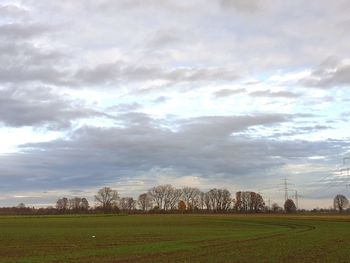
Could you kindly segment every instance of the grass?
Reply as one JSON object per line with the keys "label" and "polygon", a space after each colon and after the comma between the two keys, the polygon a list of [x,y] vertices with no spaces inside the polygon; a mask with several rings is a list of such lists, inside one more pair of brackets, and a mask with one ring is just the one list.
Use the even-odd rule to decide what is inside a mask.
{"label": "grass", "polygon": [[122,216],[104,216],[88,215],[84,216],[0,217],[0,262],[350,262],[350,217],[344,216],[317,216],[253,215],[144,215]]}

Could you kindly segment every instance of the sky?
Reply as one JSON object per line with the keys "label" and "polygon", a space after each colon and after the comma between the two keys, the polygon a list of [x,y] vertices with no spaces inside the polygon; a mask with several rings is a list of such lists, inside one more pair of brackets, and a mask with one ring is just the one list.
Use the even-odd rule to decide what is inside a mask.
{"label": "sky", "polygon": [[349,153],[350,75],[350,6],[346,0],[325,1],[237,0],[188,1],[168,0],[63,0],[59,1],[37,0],[0,0],[0,206],[13,206],[21,202],[33,206],[54,205],[59,197],[85,196],[93,203],[93,196],[101,187],[110,186],[124,196],[136,196],[159,184],[171,184],[177,187],[193,186],[205,191],[215,187],[226,188],[233,193],[243,190],[260,192],[266,201],[284,203],[283,179],[287,178],[290,197],[298,190],[300,208],[329,207],[335,194],[341,193],[350,197],[347,185],[350,181],[345,168],[350,167]]}

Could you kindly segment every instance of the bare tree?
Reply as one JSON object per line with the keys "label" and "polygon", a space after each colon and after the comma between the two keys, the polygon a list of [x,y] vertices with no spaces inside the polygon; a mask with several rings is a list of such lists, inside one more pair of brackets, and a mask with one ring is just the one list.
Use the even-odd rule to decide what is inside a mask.
{"label": "bare tree", "polygon": [[238,211],[245,212],[249,211],[252,207],[252,204],[251,199],[252,195],[251,192],[245,191],[242,192],[240,191],[236,193],[236,203],[235,207]]}
{"label": "bare tree", "polygon": [[165,185],[161,185],[151,188],[147,193],[151,200],[155,205],[155,207],[156,207],[165,211],[177,209],[177,206],[180,199],[182,195],[182,193],[181,189],[177,189],[172,186],[173,185],[167,184]]}
{"label": "bare tree", "polygon": [[333,202],[334,209],[339,211],[340,214],[344,209],[346,209],[348,207],[349,203],[348,199],[343,195],[339,194],[335,196]]}
{"label": "bare tree", "polygon": [[251,192],[251,195],[252,209],[253,207],[252,211],[257,212],[262,211],[265,207],[265,203],[262,197],[259,193]]}
{"label": "bare tree", "polygon": [[160,209],[164,208],[163,207],[165,195],[166,189],[169,186],[165,185],[160,185],[152,188],[148,191],[148,193],[155,205]]}
{"label": "bare tree", "polygon": [[170,188],[169,188],[166,196],[167,208],[166,210],[174,210],[178,208],[178,203],[182,195],[182,190],[180,189],[176,189],[172,187]]}
{"label": "bare tree", "polygon": [[216,189],[213,189],[209,190],[206,194],[206,202],[207,210],[216,210]]}
{"label": "bare tree", "polygon": [[108,187],[103,187],[105,188],[101,188],[98,192],[96,196],[95,194],[95,199],[98,204],[105,212],[110,211],[111,211],[112,207],[117,201],[119,197],[118,193],[116,190],[112,190],[112,189]]}
{"label": "bare tree", "polygon": [[129,197],[127,201],[128,206],[127,207],[127,208],[129,212],[136,209],[136,202],[137,204],[136,200],[135,200],[131,197]]}
{"label": "bare tree", "polygon": [[89,203],[87,199],[86,198],[82,198],[81,200],[80,207],[82,211],[87,211],[89,208]]}
{"label": "bare tree", "polygon": [[175,189],[174,188],[174,187],[168,184],[168,185],[161,186],[163,187],[164,195],[163,211],[164,210],[170,210],[172,206],[172,202]]}
{"label": "bare tree", "polygon": [[125,197],[121,197],[118,201],[119,206],[118,204],[118,206],[120,210],[125,211],[126,211],[128,207],[127,198]]}
{"label": "bare tree", "polygon": [[198,204],[199,208],[202,210],[204,209],[206,205],[205,200],[205,193],[201,191],[199,195]]}
{"label": "bare tree", "polygon": [[67,211],[69,207],[69,203],[68,198],[64,197],[62,199],[63,204],[63,208],[64,212],[66,209]]}
{"label": "bare tree", "polygon": [[220,191],[221,205],[220,209],[223,211],[227,211],[230,207],[231,203],[232,203],[231,194],[227,189],[221,189]]}
{"label": "bare tree", "polygon": [[146,211],[150,209],[151,207],[152,209],[152,200],[148,193],[144,193],[140,195],[139,194],[138,201],[139,202],[137,202],[139,206],[142,211]]}
{"label": "bare tree", "polygon": [[62,209],[63,211],[63,201],[61,198],[57,200],[56,203],[56,209],[61,211]]}
{"label": "bare tree", "polygon": [[227,211],[230,207],[232,201],[230,192],[228,190],[224,189],[217,189],[216,188],[209,190],[205,195],[204,199],[205,199],[206,206],[208,210],[219,211]]}
{"label": "bare tree", "polygon": [[262,211],[265,207],[265,203],[261,195],[257,193],[249,191],[246,191],[242,192],[237,192],[236,195],[236,202],[235,206],[236,210],[243,212],[257,212]]}
{"label": "bare tree", "polygon": [[212,209],[211,202],[211,197],[210,192],[206,192],[205,194],[204,192],[203,198],[204,206],[205,206],[207,210],[211,210]]}
{"label": "bare tree", "polygon": [[119,204],[119,208],[125,212],[130,212],[130,211],[135,209],[136,203],[136,201],[131,197],[122,197],[121,199],[120,197]]}
{"label": "bare tree", "polygon": [[75,198],[69,199],[69,208],[74,211],[79,211],[81,206],[81,198],[79,197],[73,197]]}
{"label": "bare tree", "polygon": [[192,210],[197,207],[198,208],[200,201],[200,197],[201,191],[197,188],[188,187],[184,187],[182,190],[182,197],[184,202],[185,202],[187,209],[188,210]]}
{"label": "bare tree", "polygon": [[69,202],[67,198],[65,197],[58,199],[56,203],[56,209],[62,211],[66,211],[69,207]]}

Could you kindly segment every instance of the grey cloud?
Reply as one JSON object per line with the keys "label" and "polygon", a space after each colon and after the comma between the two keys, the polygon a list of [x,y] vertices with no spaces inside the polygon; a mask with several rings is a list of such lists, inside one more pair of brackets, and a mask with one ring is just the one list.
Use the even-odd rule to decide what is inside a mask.
{"label": "grey cloud", "polygon": [[249,12],[253,12],[257,11],[261,8],[262,2],[261,0],[219,0],[221,6],[225,9],[229,8],[233,8],[239,11]]}
{"label": "grey cloud", "polygon": [[347,20],[342,22],[338,25],[345,31],[343,32],[348,33],[350,30],[350,20]]}
{"label": "grey cloud", "polygon": [[138,110],[142,108],[142,105],[138,103],[134,102],[135,103],[124,103],[112,106],[112,107],[107,108],[107,111],[110,112],[110,111],[112,112],[116,111],[117,112],[132,112]]}
{"label": "grey cloud", "polygon": [[127,113],[123,113],[118,116],[120,120],[124,125],[126,127],[139,127],[144,128],[157,127],[157,125],[154,119],[153,119],[148,115],[144,113],[138,112],[125,112]]}
{"label": "grey cloud", "polygon": [[[145,1],[139,0],[127,0],[113,1],[109,0],[89,1],[82,1],[77,0],[73,2],[68,0],[61,0],[58,5],[57,3],[52,4],[50,5],[56,9],[60,9],[66,12],[72,12],[78,10],[84,10],[88,12],[95,11],[97,10],[106,14],[114,15],[116,11],[126,11],[144,9],[149,10],[147,9],[165,10],[173,12],[193,12],[196,10],[203,8],[203,2],[196,0],[183,2],[171,0],[166,1],[156,0],[149,0]],[[263,4],[266,4],[266,1],[258,0],[217,0],[213,3],[224,9],[230,8],[244,12],[254,12],[260,9]],[[45,5],[45,1],[36,0],[35,1],[31,0],[32,4],[40,6]]]}
{"label": "grey cloud", "polygon": [[156,31],[150,40],[149,40],[148,44],[151,49],[155,49],[160,47],[164,47],[164,46],[176,44],[178,46],[182,44],[180,43],[184,41],[178,36],[181,35],[177,31],[177,29],[169,28],[165,29]]}
{"label": "grey cloud", "polygon": [[154,103],[164,103],[170,100],[170,97],[164,96],[160,96],[153,100]]}
{"label": "grey cloud", "polygon": [[0,25],[0,82],[10,84],[27,82],[42,83],[56,85],[63,85],[67,73],[64,69],[69,61],[69,57],[61,51],[50,47],[50,44],[42,45],[43,40],[50,41],[46,38],[50,34],[55,31],[55,28],[42,23],[26,22],[22,21],[3,24]]}
{"label": "grey cloud", "polygon": [[37,47],[29,43],[23,42],[18,42],[4,41],[0,43],[0,59],[3,64],[8,64],[12,66],[17,66],[18,68],[24,64],[27,63],[25,66],[30,66],[30,63],[35,65],[36,64],[41,64],[46,63],[46,67],[51,65],[48,63],[55,64],[60,64],[64,58],[68,58],[64,54],[59,51],[55,50],[56,51],[50,50],[44,50]]}
{"label": "grey cloud", "polygon": [[[171,0],[166,1],[158,0],[122,0],[116,1],[108,0],[90,1],[78,0],[72,1],[66,0],[62,0],[59,2],[50,4],[51,8],[62,11],[67,12],[75,12],[83,10],[89,12],[93,12],[97,11],[109,15],[115,15],[115,12],[129,11],[140,10],[148,10],[152,9],[159,10],[165,10],[175,12],[182,12],[193,11],[194,8],[198,7],[197,1],[186,1],[186,2]],[[46,1],[42,0],[31,0],[32,5],[38,5],[39,7],[46,6]]]}
{"label": "grey cloud", "polygon": [[117,63],[101,64],[93,68],[87,69],[88,68],[83,68],[77,71],[72,78],[72,83],[89,85],[104,84],[114,84],[117,82],[139,82],[151,80],[162,80],[167,81],[171,84],[176,84],[186,82],[232,81],[237,79],[238,77],[237,73],[233,70],[222,68],[174,68],[166,69],[158,67],[138,65],[128,65],[122,62],[115,62]]}
{"label": "grey cloud", "polygon": [[38,24],[16,24],[12,23],[10,24],[6,24],[0,25],[0,38],[7,39],[5,40],[13,39],[11,40],[25,39],[32,38],[32,37],[40,35],[46,32],[50,29],[46,26]]}
{"label": "grey cloud", "polygon": [[207,136],[228,136],[235,132],[240,132],[245,130],[250,127],[257,126],[272,126],[284,122],[290,121],[292,116],[288,115],[274,114],[259,114],[261,115],[243,116],[224,116],[202,117],[194,118],[184,122],[183,129],[191,133],[198,134],[198,135],[203,134]]}
{"label": "grey cloud", "polygon": [[[196,64],[227,65],[235,63],[245,72],[253,72],[259,74],[260,70],[269,70],[297,68],[302,68],[306,65],[314,65],[323,59],[325,54],[331,54],[338,55],[347,54],[347,35],[339,32],[335,25],[345,18],[347,13],[342,3],[334,2],[320,1],[317,6],[313,3],[306,4],[302,1],[284,2],[278,2],[246,0],[223,0],[209,1],[204,4],[200,1],[186,1],[185,5],[177,1],[160,1],[156,0],[146,1],[60,1],[53,3],[45,1],[28,1],[34,8],[38,15],[44,13],[47,20],[53,17],[60,21],[72,21],[71,27],[66,28],[61,37],[66,43],[84,47],[100,47],[101,39],[107,48],[119,46],[126,54],[133,56],[134,61],[154,61],[168,67],[172,64],[181,65]],[[151,52],[149,46],[145,47],[149,36],[160,30],[164,32],[159,35],[158,47],[165,47]],[[234,10],[252,11],[262,9],[262,15],[248,16],[230,16],[222,10]],[[109,34],[114,28],[109,29],[100,25],[111,25],[115,23],[118,27],[118,34]],[[177,39],[184,39],[181,45],[169,49],[167,43],[174,41],[178,45]],[[175,7],[183,5],[188,12],[186,16]],[[319,20],[318,10],[324,10],[323,19]],[[269,10],[263,8],[268,5],[274,6]],[[80,21],[86,21],[87,26],[82,25]],[[339,16],[334,16],[335,11],[339,12]],[[79,30],[80,38],[75,34]],[[165,32],[169,27],[172,32]],[[130,13],[123,12],[126,8]],[[164,14],[164,10],[170,11]],[[214,8],[219,6],[224,8]],[[178,23],[173,21],[183,21]]]}
{"label": "grey cloud", "polygon": [[268,97],[285,98],[297,98],[301,96],[300,94],[292,93],[294,92],[283,91],[273,92],[269,90],[265,90],[263,91],[257,91],[249,93],[250,96],[259,97]]}
{"label": "grey cloud", "polygon": [[145,1],[141,0],[122,0],[117,4],[112,1],[106,1],[106,7],[117,6],[127,8],[155,8],[157,9],[162,8],[171,10],[182,11],[186,11],[190,8],[191,4],[192,3],[185,3],[177,1],[169,0],[170,1],[153,0],[149,0]]}
{"label": "grey cloud", "polygon": [[246,91],[246,89],[242,88],[240,89],[233,89],[235,90],[227,89],[222,89],[218,91],[217,90],[214,94],[215,97],[226,97],[231,96],[236,94],[245,93]]}
{"label": "grey cloud", "polygon": [[64,65],[63,62],[67,57],[66,55],[58,51],[48,50],[44,50],[38,47],[35,47],[32,43],[20,42],[12,42],[8,40],[0,41],[0,82],[5,83],[37,82],[42,83],[61,85],[65,84],[65,79],[68,73],[59,67]]}
{"label": "grey cloud", "polygon": [[[236,117],[225,118],[215,117],[196,119],[192,121],[186,120],[178,120],[182,123],[179,131],[173,131],[162,127],[162,120],[153,120],[148,115],[132,113],[120,117],[128,125],[118,128],[97,128],[87,127],[77,130],[69,140],[58,140],[51,142],[22,145],[23,154],[19,155],[1,157],[0,162],[3,172],[0,178],[2,189],[11,188],[25,189],[29,187],[37,189],[46,190],[69,187],[73,189],[88,187],[97,187],[119,181],[123,178],[134,178],[155,168],[170,168],[185,174],[198,174],[204,178],[220,176],[228,179],[234,184],[246,184],[259,181],[261,175],[266,180],[273,178],[275,170],[294,160],[298,163],[302,159],[315,155],[332,156],[338,156],[344,149],[346,143],[342,141],[321,141],[317,142],[295,141],[279,141],[272,138],[263,138],[255,139],[237,135],[229,136],[231,130],[245,130],[256,125],[271,125],[285,119],[274,116],[258,116]],[[20,178],[25,174],[25,180],[19,180],[15,187],[11,182],[16,178]]]}
{"label": "grey cloud", "polygon": [[27,13],[26,10],[16,5],[11,4],[7,4],[3,5],[0,4],[0,17],[17,17],[25,15]]}
{"label": "grey cloud", "polygon": [[303,80],[302,79],[302,84],[304,84],[308,86],[311,86],[321,88],[330,88],[342,86],[346,86],[350,84],[350,65],[339,65],[335,67],[330,67],[320,68],[314,71],[311,75],[311,76]]}
{"label": "grey cloud", "polygon": [[308,132],[312,131],[316,131],[323,130],[332,129],[332,127],[331,126],[321,125],[314,125],[316,126],[312,126],[300,128],[298,129]]}
{"label": "grey cloud", "polygon": [[183,68],[179,69],[176,69],[169,72],[165,75],[168,75],[170,80],[179,81],[190,81],[188,82],[195,81],[228,81],[237,80],[238,76],[237,72],[233,70],[224,68]]}
{"label": "grey cloud", "polygon": [[[52,41],[58,40],[63,45],[76,47],[78,59],[85,54],[86,49],[90,52],[118,47],[123,55],[127,56],[127,64],[115,63],[104,63],[86,68],[82,64],[77,72],[65,72],[61,75],[63,69],[56,68],[57,78],[52,80],[54,84],[74,86],[93,85],[112,85],[119,81],[130,81],[163,80],[171,82],[171,84],[198,81],[202,78],[201,82],[233,81],[248,72],[259,74],[260,70],[275,70],[281,68],[297,68],[318,63],[325,54],[324,50],[329,47],[327,34],[323,34],[323,23],[316,23],[312,12],[314,5],[302,5],[313,15],[296,22],[294,18],[300,11],[300,0],[296,4],[277,2],[275,7],[264,14],[269,16],[250,16],[249,22],[245,16],[229,17],[220,9],[211,7],[218,5],[246,10],[255,10],[267,5],[265,1],[218,0],[213,3],[201,4],[197,1],[190,1],[183,5],[192,7],[188,17],[183,17],[183,13],[170,10],[169,14],[164,15],[161,1],[61,1],[49,4],[45,1],[30,1],[37,16],[41,14],[40,10],[45,10],[46,19],[51,19],[50,15],[60,22],[72,22],[70,27],[62,29]],[[122,3],[138,8],[131,8],[132,15],[114,11],[121,9]],[[327,38],[326,44],[314,49],[312,39]],[[100,26],[118,24],[118,34],[110,34],[111,28]],[[327,14],[326,21],[338,20],[334,16]],[[149,45],[149,36],[155,36],[154,43]],[[336,33],[331,28],[327,28],[333,38]],[[173,23],[182,20],[188,29],[184,29],[182,23]],[[176,6],[178,1],[165,1]],[[326,3],[322,2],[320,8],[327,8]],[[81,24],[87,17],[87,27]],[[69,81],[61,80],[65,76],[69,77]],[[289,43],[297,43],[290,48]],[[213,17],[211,22],[206,17]],[[347,42],[344,35],[343,44]],[[296,34],[302,28],[302,33]],[[79,31],[79,37],[74,33]],[[102,12],[95,12],[96,8]],[[176,43],[172,47],[169,43]],[[81,54],[78,47],[82,47]],[[67,59],[67,66],[71,62]],[[100,39],[104,44],[102,48]],[[338,53],[331,51],[326,53]],[[138,18],[133,20],[134,15]]]}
{"label": "grey cloud", "polygon": [[53,93],[47,88],[28,88],[24,89],[18,88],[7,88],[3,89],[0,89],[0,120],[4,125],[16,127],[27,126],[41,126],[45,125],[53,129],[68,128],[72,120],[96,116],[105,116],[103,114],[87,108],[82,105],[75,105],[74,102],[59,96]]}
{"label": "grey cloud", "polygon": [[7,83],[12,83],[31,82],[48,84],[57,85],[62,85],[66,83],[62,80],[65,76],[65,74],[59,71],[54,68],[48,67],[50,68],[45,68],[44,65],[34,65],[28,68],[16,65],[11,66],[7,65],[2,65],[0,68],[0,82]]}

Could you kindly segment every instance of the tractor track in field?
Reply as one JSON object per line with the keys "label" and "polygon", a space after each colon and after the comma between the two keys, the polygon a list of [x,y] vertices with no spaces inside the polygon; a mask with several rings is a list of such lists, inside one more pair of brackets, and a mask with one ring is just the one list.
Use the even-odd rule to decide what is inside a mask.
{"label": "tractor track in field", "polygon": [[[273,226],[285,227],[291,229],[291,230],[289,230],[277,233],[264,235],[256,237],[243,239],[236,240],[235,242],[239,243],[250,242],[260,240],[270,239],[275,237],[279,237],[288,235],[288,234],[293,230],[297,230],[292,232],[295,233],[303,233],[315,230],[316,228],[315,226],[302,224],[303,225],[297,224],[292,223],[294,224],[283,223],[283,224],[279,223],[275,223],[257,222],[250,223],[245,222],[245,224],[255,224]],[[217,239],[213,240],[209,240],[212,241],[217,241],[226,242],[222,239]],[[209,242],[207,241],[197,241],[200,242]],[[218,244],[219,246],[223,244]]]}
{"label": "tractor track in field", "polygon": [[[214,250],[218,255],[222,252],[226,252],[235,247],[252,242],[268,240],[276,238],[285,237],[292,231],[293,233],[298,234],[307,232],[315,230],[317,228],[315,226],[302,224],[303,225],[292,223],[276,223],[254,222],[250,223],[253,224],[266,225],[270,226],[272,225],[281,227],[286,227],[291,229],[284,232],[267,235],[251,238],[242,239],[236,240],[229,240],[224,238],[220,239],[214,239],[203,241],[189,242],[189,244],[198,244],[203,253],[197,254],[196,257],[195,262],[207,262],[207,258]],[[157,262],[155,261],[164,262],[188,262],[186,258],[190,257],[190,253],[186,251],[180,251],[176,252],[160,253],[155,253],[124,259],[113,261],[112,262],[126,263],[137,262]],[[247,224],[251,224],[246,222],[245,222]],[[167,257],[169,261],[166,260]]]}

